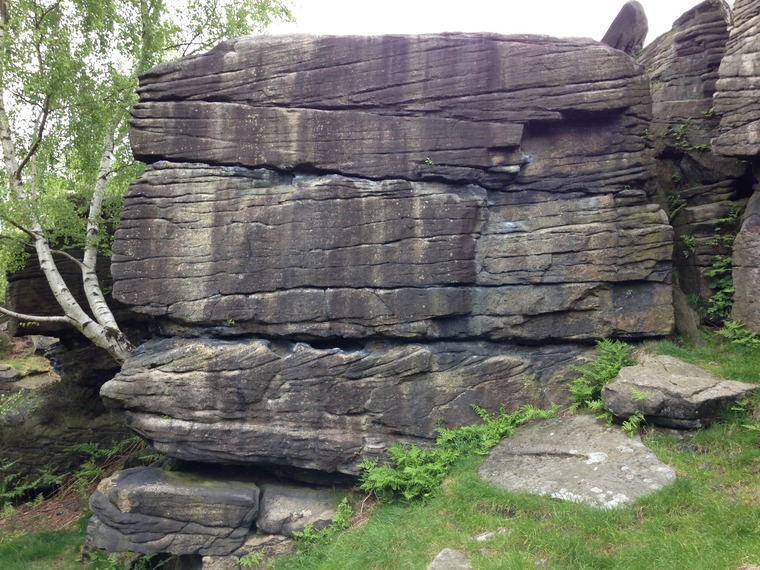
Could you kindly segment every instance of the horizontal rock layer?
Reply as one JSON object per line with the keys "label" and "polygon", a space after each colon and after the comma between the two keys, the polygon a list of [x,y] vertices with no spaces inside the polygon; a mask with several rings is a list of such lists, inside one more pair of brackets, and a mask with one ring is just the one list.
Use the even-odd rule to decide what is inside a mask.
{"label": "horizontal rock layer", "polygon": [[[134,109],[131,136],[135,156],[149,163],[162,158],[178,161],[335,172],[369,178],[438,179],[476,183],[497,188],[521,175],[523,183],[537,182],[544,174],[551,156],[531,153],[531,142],[546,139],[546,123],[567,124],[576,120],[575,136],[586,137],[591,146],[577,145],[570,154],[585,156],[585,161],[573,160],[573,166],[595,178],[645,176],[644,143],[636,133],[648,116],[648,83],[630,58],[608,47],[589,40],[563,40],[523,36],[442,34],[426,36],[336,37],[249,37],[223,43],[207,54],[158,66],[141,77],[140,102]],[[552,130],[556,144],[568,136],[567,129]],[[540,134],[524,127],[529,123],[541,124]],[[554,151],[562,155],[562,144]]]}
{"label": "horizontal rock layer", "polygon": [[720,64],[720,77],[715,98],[715,109],[721,117],[721,134],[713,143],[716,153],[723,155],[757,159],[760,155],[760,107],[757,103],[760,98],[760,4],[755,0],[736,0],[733,6],[734,14],[734,26],[731,32],[725,56]]}
{"label": "horizontal rock layer", "polygon": [[150,341],[132,354],[119,375],[103,386],[101,394],[107,404],[126,410],[127,425],[147,439],[158,452],[185,460],[222,463],[267,463],[354,474],[361,459],[378,457],[392,441],[427,443],[434,437],[435,426],[458,426],[476,420],[470,406],[477,403],[494,411],[503,402],[511,409],[527,403],[546,406],[553,401],[563,401],[568,369],[583,349],[573,345],[526,348],[490,343],[368,344],[364,347],[320,349],[302,343],[294,344],[250,340],[174,339]]}
{"label": "horizontal rock layer", "polygon": [[341,176],[287,176],[267,170],[158,163],[131,188],[113,249],[114,296],[138,311],[195,327],[217,327],[217,334],[251,333],[304,338],[385,336],[410,338],[585,339],[614,335],[645,336],[668,334],[672,325],[669,274],[672,232],[662,211],[636,190],[555,192],[534,190],[504,193],[473,186],[355,179]]}
{"label": "horizontal rock layer", "polygon": [[260,488],[252,482],[233,481],[222,478],[198,477],[191,474],[165,471],[154,468],[134,468],[118,472],[114,475],[101,481],[89,502],[93,514],[89,523],[88,534],[92,547],[113,552],[127,551],[141,553],[163,552],[178,555],[196,554],[218,556],[231,555],[243,545],[259,511]]}

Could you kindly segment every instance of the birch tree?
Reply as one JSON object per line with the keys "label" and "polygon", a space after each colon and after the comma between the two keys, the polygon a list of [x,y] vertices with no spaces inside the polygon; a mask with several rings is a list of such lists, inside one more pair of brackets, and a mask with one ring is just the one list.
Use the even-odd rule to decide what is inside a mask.
{"label": "birch tree", "polygon": [[[98,255],[108,254],[110,232],[104,231],[104,224],[116,224],[122,197],[129,182],[139,174],[143,166],[131,159],[127,138],[127,123],[139,73],[162,61],[204,50],[224,39],[260,30],[276,19],[291,19],[286,0],[0,0],[0,137],[2,157],[0,187],[0,270],[17,269],[26,255],[35,255],[62,312],[58,317],[22,314],[0,307],[0,312],[23,321],[64,323],[75,328],[122,363],[132,349],[107,304],[95,270]],[[79,267],[87,301],[83,308],[63,281],[57,264],[66,257]],[[84,252],[75,258],[71,251]]]}

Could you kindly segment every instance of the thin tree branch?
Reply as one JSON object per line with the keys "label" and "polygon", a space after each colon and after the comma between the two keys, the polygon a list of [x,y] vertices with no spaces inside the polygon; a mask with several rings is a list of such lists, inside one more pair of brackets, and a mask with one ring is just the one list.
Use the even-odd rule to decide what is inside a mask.
{"label": "thin tree branch", "polygon": [[49,113],[49,108],[51,97],[50,93],[48,93],[45,98],[38,122],[38,126],[34,142],[28,151],[26,155],[19,164],[15,176],[20,177],[24,167],[34,155],[38,149],[42,140],[46,123]]}
{"label": "thin tree branch", "polygon": [[63,323],[69,325],[74,325],[74,320],[66,316],[47,316],[33,315],[15,312],[4,307],[0,306],[0,313],[19,320],[20,321],[47,323]]}
{"label": "thin tree branch", "polygon": [[35,239],[37,238],[37,234],[31,230],[20,224],[19,224],[12,219],[6,216],[0,216],[2,219],[17,229],[28,235],[30,238]]}
{"label": "thin tree branch", "polygon": [[60,255],[68,259],[77,265],[80,269],[84,268],[84,264],[79,260],[73,256],[63,250],[51,249],[52,253]]}

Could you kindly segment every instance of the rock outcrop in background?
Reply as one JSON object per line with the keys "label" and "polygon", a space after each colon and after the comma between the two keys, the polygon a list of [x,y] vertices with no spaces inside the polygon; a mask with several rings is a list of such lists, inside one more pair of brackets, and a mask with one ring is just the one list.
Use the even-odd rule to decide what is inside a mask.
{"label": "rock outcrop in background", "polygon": [[676,237],[673,263],[677,290],[677,326],[682,334],[694,336],[689,330],[685,299],[680,299],[681,291],[689,298],[691,306],[701,312],[703,318],[716,323],[730,315],[730,294],[724,294],[731,277],[731,245],[738,228],[740,216],[752,191],[751,172],[746,162],[736,158],[720,156],[710,142],[720,133],[722,111],[719,104],[713,102],[721,64],[726,54],[732,12],[722,0],[706,0],[683,14],[674,24],[672,30],[651,42],[638,58],[651,78],[653,118],[648,134],[656,155],[656,183],[661,203],[667,206]]}
{"label": "rock outcrop in background", "polygon": [[[650,338],[669,334],[673,326],[671,283],[672,229],[663,210],[653,201],[653,155],[645,138],[651,117],[648,76],[627,54],[593,41],[520,36],[446,34],[426,36],[342,37],[250,37],[224,43],[207,54],[159,66],[143,75],[132,124],[133,151],[151,166],[130,189],[114,245],[114,297],[155,320],[162,335],[139,348],[101,392],[108,405],[124,410],[128,425],[185,471],[211,465],[268,468],[312,479],[316,473],[356,475],[359,460],[376,458],[392,442],[429,443],[436,428],[472,422],[471,404],[496,408],[565,401],[569,368],[594,340],[605,337]],[[142,519],[168,531],[191,522],[207,527],[180,499],[160,513],[146,513],[119,498],[130,494],[128,478],[117,475],[93,496],[90,535],[94,547],[152,552],[159,548],[139,532]],[[268,532],[251,499],[234,543],[223,543],[228,555],[245,552],[244,541]],[[159,547],[175,554],[207,554],[208,536],[200,531],[194,540],[184,535]],[[188,494],[185,478],[175,494]],[[189,478],[203,486],[202,474]]]}
{"label": "rock outcrop in background", "polygon": [[760,280],[760,137],[760,37],[760,3],[752,0],[736,0],[734,7],[734,26],[731,32],[725,56],[721,62],[715,99],[716,111],[721,117],[720,134],[713,144],[718,154],[744,159],[753,166],[754,192],[743,218],[742,226],[734,244],[733,267],[733,281],[735,292],[732,316],[760,333],[760,301],[757,294],[757,285]]}
{"label": "rock outcrop in background", "polygon": [[[120,367],[105,351],[94,346],[71,327],[55,323],[25,323],[21,327],[12,322],[11,331],[18,335],[47,335],[59,341],[44,351],[55,372],[47,382],[11,383],[0,380],[0,393],[21,392],[17,404],[5,406],[0,416],[0,451],[6,465],[13,464],[13,472],[22,476],[16,483],[27,483],[36,480],[43,474],[56,476],[69,473],[88,457],[74,451],[75,446],[86,444],[98,445],[105,449],[133,435],[124,425],[121,415],[105,407],[99,394],[101,386],[118,372]],[[61,311],[36,260],[32,256],[24,269],[9,276],[6,298],[7,306],[16,312],[46,316],[60,315]],[[122,305],[114,304],[109,295],[109,305],[114,307],[117,318],[134,343],[144,342],[149,335],[147,317],[132,312]],[[81,283],[81,271],[71,260],[58,260],[62,275],[77,299],[82,303],[85,297]],[[111,282],[108,259],[103,257],[98,264],[98,276],[107,291]]]}

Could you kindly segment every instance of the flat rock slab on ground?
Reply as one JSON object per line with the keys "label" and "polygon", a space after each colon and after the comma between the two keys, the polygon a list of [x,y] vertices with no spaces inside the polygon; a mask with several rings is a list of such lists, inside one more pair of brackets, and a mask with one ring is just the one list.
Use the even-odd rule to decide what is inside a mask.
{"label": "flat rock slab on ground", "polygon": [[659,460],[637,437],[631,438],[622,433],[619,428],[606,426],[602,421],[590,416],[574,416],[529,424],[519,429],[513,437],[505,439],[493,449],[481,468],[480,475],[487,481],[508,491],[531,493],[606,508],[613,508],[630,504],[635,500],[662,488],[675,480],[675,472]]}
{"label": "flat rock slab on ground", "polygon": [[703,369],[670,356],[649,356],[635,366],[624,367],[613,381],[603,388],[601,395],[605,405],[616,417],[626,419],[640,411],[644,414],[648,422],[668,427],[692,429],[702,427],[718,420],[723,406],[745,397],[760,386],[736,381],[721,380]]}
{"label": "flat rock slab on ground", "polygon": [[431,564],[427,566],[426,570],[471,570],[472,567],[467,557],[464,553],[449,548],[445,548],[438,554]]}

